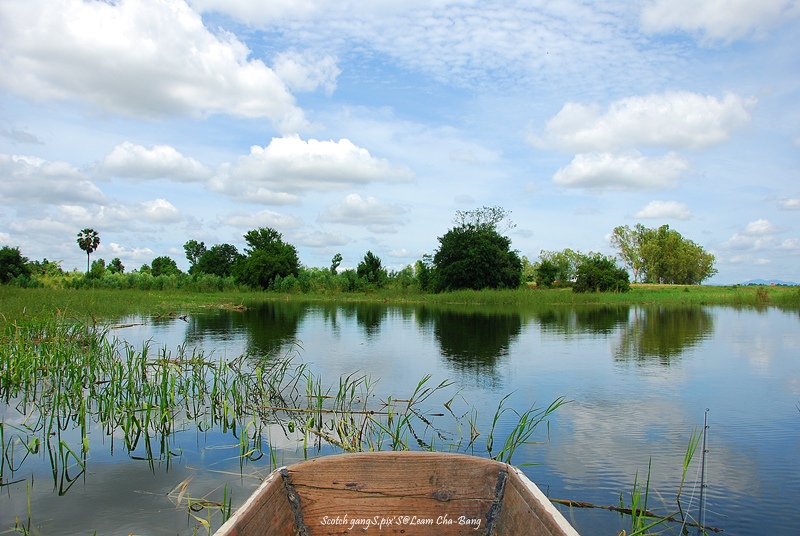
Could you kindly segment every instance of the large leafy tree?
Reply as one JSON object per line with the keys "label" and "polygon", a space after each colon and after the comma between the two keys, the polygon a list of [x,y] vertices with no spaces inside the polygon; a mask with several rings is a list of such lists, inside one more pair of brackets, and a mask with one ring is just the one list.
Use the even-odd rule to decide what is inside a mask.
{"label": "large leafy tree", "polygon": [[189,270],[189,274],[196,274],[201,273],[217,275],[221,277],[231,276],[233,273],[233,268],[242,256],[238,251],[236,247],[230,244],[218,244],[203,252],[195,263]]}
{"label": "large leafy tree", "polygon": [[4,246],[0,251],[0,283],[7,283],[16,278],[22,276],[29,277],[31,273],[27,258],[21,255],[19,248],[12,248],[8,246]]}
{"label": "large leafy tree", "polygon": [[183,247],[186,255],[186,257],[190,264],[190,273],[192,272],[191,267],[198,263],[203,254],[207,251],[204,242],[199,242],[193,239],[186,242]]}
{"label": "large leafy tree", "polygon": [[100,239],[98,234],[94,229],[86,228],[79,232],[77,236],[77,242],[80,248],[87,253],[87,275],[90,270],[90,254],[95,251],[96,251],[100,243]]}
{"label": "large leafy tree", "polygon": [[700,246],[666,225],[653,230],[638,224],[633,231],[625,226],[616,228],[612,236],[612,243],[620,250],[619,254],[625,264],[632,270],[635,280],[640,279],[649,283],[676,284],[698,284],[718,273],[714,267],[715,257]]}
{"label": "large leafy tree", "polygon": [[108,268],[109,272],[116,274],[120,274],[124,273],[125,268],[120,259],[120,258],[116,257],[109,263]]}
{"label": "large leafy tree", "polygon": [[385,284],[387,277],[387,271],[383,268],[381,259],[375,255],[371,251],[367,251],[363,259],[357,267],[356,271],[358,276],[368,283],[376,285],[380,287]]}
{"label": "large leafy tree", "polygon": [[[498,207],[484,207],[473,211],[458,211],[454,220],[456,226],[439,238],[440,246],[433,258],[435,267],[434,288],[436,292],[464,289],[505,288],[517,288],[521,283],[522,263],[516,251],[511,250],[511,240],[499,233],[498,228],[510,213]],[[508,230],[514,225],[508,221],[502,228]]]}
{"label": "large leafy tree", "polygon": [[643,274],[644,263],[641,254],[641,249],[643,241],[648,230],[641,224],[636,224],[633,230],[627,226],[619,226],[614,229],[611,238],[611,244],[620,251],[618,254],[626,267],[631,271],[634,282],[638,282]]}
{"label": "large leafy tree", "polygon": [[155,277],[163,275],[169,276],[179,274],[181,272],[175,260],[167,256],[161,256],[153,259],[151,265],[150,273]]}
{"label": "large leafy tree", "polygon": [[297,276],[299,269],[299,258],[295,247],[284,242],[280,233],[273,228],[261,228],[249,231],[244,236],[247,245],[244,257],[238,260],[233,269],[233,275],[237,282],[256,288],[267,289],[273,284],[277,276],[284,277],[291,275]]}

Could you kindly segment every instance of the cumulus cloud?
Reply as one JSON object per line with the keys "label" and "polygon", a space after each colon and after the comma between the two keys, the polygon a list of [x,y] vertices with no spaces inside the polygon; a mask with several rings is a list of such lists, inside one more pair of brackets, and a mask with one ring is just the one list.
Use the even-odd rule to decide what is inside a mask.
{"label": "cumulus cloud", "polygon": [[103,174],[108,176],[141,179],[158,179],[162,178],[182,182],[202,181],[211,177],[213,173],[211,169],[194,159],[183,155],[172,147],[167,145],[157,145],[150,149],[129,142],[125,142],[114,147],[111,153],[104,158],[100,169]]}
{"label": "cumulus cloud", "polygon": [[687,160],[673,153],[660,157],[648,157],[635,152],[625,154],[597,153],[579,154],[575,156],[571,163],[558,171],[552,179],[555,184],[567,187],[595,190],[649,190],[671,188],[675,187],[677,178],[691,166]]}
{"label": "cumulus cloud", "polygon": [[691,211],[687,204],[674,201],[662,201],[654,200],[649,203],[633,216],[637,218],[648,219],[669,219],[688,220],[691,216]]}
{"label": "cumulus cloud", "polygon": [[179,210],[167,200],[159,198],[154,200],[144,202],[140,204],[142,210],[142,214],[145,220],[162,223],[170,223],[180,221],[181,218]]}
{"label": "cumulus cloud", "polygon": [[0,188],[0,198],[5,202],[24,201],[28,203],[34,202],[57,205],[69,203],[104,203],[106,198],[102,191],[86,178],[85,173],[65,162],[50,162],[37,157],[17,155],[0,154]]}
{"label": "cumulus cloud", "polygon": [[379,233],[391,233],[396,232],[396,228],[401,222],[399,218],[408,211],[400,206],[382,202],[373,197],[362,198],[359,194],[350,194],[339,203],[328,208],[328,210],[320,216],[320,221],[365,227],[372,232]]}
{"label": "cumulus cloud", "polygon": [[2,86],[26,98],[39,99],[63,99],[87,101],[100,108],[137,117],[200,116],[219,113],[248,118],[269,118],[282,132],[295,132],[307,127],[307,121],[281,78],[260,60],[249,58],[250,50],[232,34],[223,32],[214,34],[206,29],[200,16],[181,0],[104,2],[75,0],[9,0],[0,3],[0,71],[16,75],[2,77]]}
{"label": "cumulus cloud", "polygon": [[772,235],[777,233],[780,231],[772,223],[765,219],[760,219],[748,223],[743,232],[743,234],[750,236],[755,236]]}
{"label": "cumulus cloud", "polygon": [[641,23],[646,32],[662,33],[677,30],[699,35],[703,40],[715,42],[727,42],[752,36],[763,37],[770,28],[786,23],[800,14],[800,5],[794,0],[705,0],[701,2],[694,0],[653,0],[645,4],[641,13]]}
{"label": "cumulus cloud", "polygon": [[268,147],[252,146],[249,155],[243,156],[235,163],[221,168],[210,184],[212,189],[248,201],[272,204],[298,202],[297,194],[311,190],[333,190],[376,182],[404,182],[413,180],[414,174],[408,167],[390,164],[387,160],[374,157],[365,149],[358,147],[346,139],[336,141],[303,140],[296,136],[273,138]]}
{"label": "cumulus cloud", "polygon": [[537,147],[579,152],[602,151],[616,151],[643,146],[663,147],[674,150],[683,149],[697,150],[727,141],[733,131],[749,123],[752,109],[757,101],[752,98],[748,99],[729,93],[721,99],[696,93],[674,91],[661,94],[628,97],[611,103],[604,112],[598,104],[566,103],[557,115],[548,121],[541,136],[531,135],[528,140]]}
{"label": "cumulus cloud", "polygon": [[741,250],[749,250],[758,251],[773,248],[777,245],[776,235],[783,231],[766,219],[758,219],[747,224],[742,231],[736,233],[728,240],[722,244],[722,249]]}

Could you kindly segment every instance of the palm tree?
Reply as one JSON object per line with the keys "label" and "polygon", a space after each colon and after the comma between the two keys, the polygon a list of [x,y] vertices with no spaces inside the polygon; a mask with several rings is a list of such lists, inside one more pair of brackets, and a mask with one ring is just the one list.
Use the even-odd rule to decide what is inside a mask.
{"label": "palm tree", "polygon": [[77,243],[82,250],[86,251],[87,255],[87,275],[89,272],[89,264],[90,254],[96,250],[100,243],[100,239],[98,233],[94,230],[90,228],[87,228],[78,233]]}

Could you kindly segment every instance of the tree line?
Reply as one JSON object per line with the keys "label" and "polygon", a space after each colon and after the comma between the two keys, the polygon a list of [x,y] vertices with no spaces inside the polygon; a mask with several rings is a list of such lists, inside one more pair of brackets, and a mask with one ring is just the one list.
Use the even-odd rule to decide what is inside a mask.
{"label": "tree line", "polygon": [[[438,239],[439,246],[433,255],[428,255],[399,271],[388,271],[378,256],[368,250],[355,269],[339,270],[343,257],[338,253],[332,257],[330,268],[312,268],[301,265],[296,248],[285,241],[277,230],[267,227],[250,230],[244,236],[245,246],[242,252],[230,244],[218,244],[207,247],[204,242],[189,239],[183,246],[190,268],[185,274],[170,256],[161,256],[128,273],[118,257],[107,265],[103,259],[90,260],[100,243],[99,234],[91,228],[78,232],[76,243],[87,255],[87,272],[80,277],[70,277],[68,285],[121,288],[139,288],[156,285],[214,290],[241,288],[295,292],[365,291],[390,287],[436,293],[466,289],[511,289],[534,284],[541,288],[570,287],[577,292],[611,291],[624,292],[630,288],[630,274],[634,282],[698,284],[715,274],[714,257],[667,225],[651,230],[638,223],[633,229],[626,226],[613,229],[612,240],[623,266],[613,257],[591,252],[587,254],[567,249],[560,251],[543,251],[535,264],[511,248],[511,240],[504,234],[515,227],[508,211],[500,207],[483,207],[475,210],[457,211],[451,228]],[[0,282],[29,286],[42,285],[42,279],[66,276],[56,261],[28,261],[17,248],[6,246],[0,250]]]}

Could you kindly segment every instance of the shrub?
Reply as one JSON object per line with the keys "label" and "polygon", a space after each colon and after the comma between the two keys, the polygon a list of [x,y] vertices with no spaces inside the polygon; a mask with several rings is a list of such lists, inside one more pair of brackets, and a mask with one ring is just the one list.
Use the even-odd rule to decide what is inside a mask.
{"label": "shrub", "polygon": [[622,292],[626,292],[630,290],[630,285],[628,272],[624,269],[617,266],[613,260],[607,257],[600,255],[596,255],[587,259],[578,267],[577,274],[577,278],[573,286],[573,292],[603,292],[607,291]]}

